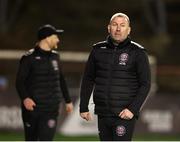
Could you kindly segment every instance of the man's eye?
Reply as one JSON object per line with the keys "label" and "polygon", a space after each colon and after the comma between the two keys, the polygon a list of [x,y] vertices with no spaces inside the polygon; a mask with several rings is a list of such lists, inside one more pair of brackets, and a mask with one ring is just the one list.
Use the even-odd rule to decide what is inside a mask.
{"label": "man's eye", "polygon": [[113,26],[117,26],[117,24],[115,23],[110,24]]}
{"label": "man's eye", "polygon": [[125,25],[121,25],[121,27],[125,27]]}

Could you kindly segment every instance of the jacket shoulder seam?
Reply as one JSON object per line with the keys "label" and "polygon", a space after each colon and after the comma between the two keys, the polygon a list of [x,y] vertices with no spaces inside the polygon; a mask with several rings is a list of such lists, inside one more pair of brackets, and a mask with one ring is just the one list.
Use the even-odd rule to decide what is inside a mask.
{"label": "jacket shoulder seam", "polygon": [[136,42],[132,41],[130,42],[134,45],[136,46],[134,47],[138,47],[140,49],[145,49],[143,46]]}

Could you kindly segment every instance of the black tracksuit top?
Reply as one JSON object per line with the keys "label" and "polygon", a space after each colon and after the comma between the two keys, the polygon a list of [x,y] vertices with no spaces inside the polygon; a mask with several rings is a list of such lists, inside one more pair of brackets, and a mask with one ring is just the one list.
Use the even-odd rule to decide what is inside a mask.
{"label": "black tracksuit top", "polygon": [[60,65],[60,61],[58,53],[55,51],[45,51],[40,48],[40,47],[36,47],[33,49],[29,50],[26,54],[22,56],[19,67],[16,80],[16,87],[22,102],[25,98],[29,97],[32,98],[35,102],[36,104],[35,111],[58,111],[60,102],[63,94],[63,96],[66,102],[67,103],[72,102],[71,101],[66,84],[66,83],[63,76]]}
{"label": "black tracksuit top", "polygon": [[117,116],[123,109],[127,108],[136,116],[138,116],[140,110],[142,105],[146,98],[150,89],[150,68],[147,54],[142,46],[132,41],[128,38],[117,46],[112,43],[112,40],[109,35],[106,41],[100,42],[94,45],[87,62],[81,84],[80,99],[80,112],[85,112],[89,111],[88,109],[89,99],[93,90],[93,100],[95,104],[95,114],[103,116]]}

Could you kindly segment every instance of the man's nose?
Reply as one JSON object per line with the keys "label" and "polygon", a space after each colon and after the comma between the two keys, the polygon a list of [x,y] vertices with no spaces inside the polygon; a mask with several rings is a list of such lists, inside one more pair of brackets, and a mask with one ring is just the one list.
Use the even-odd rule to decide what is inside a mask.
{"label": "man's nose", "polygon": [[117,26],[117,31],[120,31],[121,29],[121,27],[119,26]]}

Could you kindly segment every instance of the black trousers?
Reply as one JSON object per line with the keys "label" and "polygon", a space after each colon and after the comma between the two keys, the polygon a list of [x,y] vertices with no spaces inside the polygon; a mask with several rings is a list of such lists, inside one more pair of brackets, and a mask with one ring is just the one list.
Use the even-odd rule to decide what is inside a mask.
{"label": "black trousers", "polygon": [[126,120],[122,119],[119,117],[112,117],[98,116],[98,124],[99,136],[101,141],[131,141],[134,129],[135,123],[135,118],[130,120]]}
{"label": "black trousers", "polygon": [[56,131],[57,123],[57,119],[58,113],[44,112],[36,112],[24,110],[22,110],[22,117],[24,126],[25,140],[28,141],[52,141],[54,137]]}

